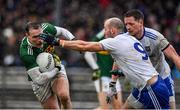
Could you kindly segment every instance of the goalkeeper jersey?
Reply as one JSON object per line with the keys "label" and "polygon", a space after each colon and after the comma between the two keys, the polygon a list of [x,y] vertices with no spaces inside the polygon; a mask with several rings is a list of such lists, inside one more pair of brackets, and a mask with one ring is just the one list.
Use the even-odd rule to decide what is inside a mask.
{"label": "goalkeeper jersey", "polygon": [[[104,76],[111,77],[110,71],[111,71],[113,63],[113,60],[111,56],[108,52],[109,51],[99,51],[101,52],[97,52],[96,55],[97,59],[97,63],[99,67],[99,68],[101,71],[101,75],[99,76]],[[104,32],[102,31],[96,35],[92,40],[93,41],[99,41],[103,39],[104,39]]]}

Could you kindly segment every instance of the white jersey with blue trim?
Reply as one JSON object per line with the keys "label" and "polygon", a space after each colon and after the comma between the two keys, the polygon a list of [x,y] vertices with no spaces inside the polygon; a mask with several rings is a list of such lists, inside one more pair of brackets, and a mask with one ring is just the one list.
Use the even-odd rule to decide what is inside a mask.
{"label": "white jersey with blue trim", "polygon": [[141,89],[146,85],[147,81],[148,80],[153,77],[153,76],[158,74],[154,67],[153,66],[146,52],[139,41],[132,36],[131,36],[126,33],[125,34],[121,34],[117,36],[114,38],[108,38],[101,41],[99,42],[101,43],[103,48],[111,53],[112,56],[115,60],[117,64],[122,70],[126,77],[131,83],[134,87]]}
{"label": "white jersey with blue trim", "polygon": [[168,64],[165,59],[164,53],[162,51],[168,47],[169,45],[169,43],[165,37],[157,31],[153,29],[149,28],[144,28],[144,34],[142,39],[140,40],[139,40],[142,44],[143,48],[144,47],[148,54],[153,65],[156,69],[159,74],[160,72],[160,76],[164,79],[167,78],[170,74],[170,68]]}

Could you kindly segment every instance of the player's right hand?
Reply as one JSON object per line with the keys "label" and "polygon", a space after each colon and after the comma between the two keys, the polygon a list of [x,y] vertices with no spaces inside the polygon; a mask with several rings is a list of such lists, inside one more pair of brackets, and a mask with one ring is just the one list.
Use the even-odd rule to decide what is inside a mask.
{"label": "player's right hand", "polygon": [[53,54],[54,61],[55,63],[55,67],[58,68],[59,72],[61,69],[61,61],[59,57],[60,56],[58,56],[55,54]]}
{"label": "player's right hand", "polygon": [[101,71],[98,69],[96,71],[95,69],[92,75],[92,79],[91,77],[92,81],[94,81],[100,78]]}
{"label": "player's right hand", "polygon": [[109,90],[106,97],[106,102],[110,104],[112,101],[112,100],[114,96],[117,100],[117,93],[116,86],[116,82],[111,81],[109,84]]}
{"label": "player's right hand", "polygon": [[47,44],[57,46],[59,45],[59,39],[54,36],[51,35],[47,33],[41,33],[40,35],[40,39],[41,39],[47,43]]}
{"label": "player's right hand", "polygon": [[112,70],[110,71],[111,75],[120,76],[118,77],[124,76],[123,72],[119,69],[114,69],[116,70]]}

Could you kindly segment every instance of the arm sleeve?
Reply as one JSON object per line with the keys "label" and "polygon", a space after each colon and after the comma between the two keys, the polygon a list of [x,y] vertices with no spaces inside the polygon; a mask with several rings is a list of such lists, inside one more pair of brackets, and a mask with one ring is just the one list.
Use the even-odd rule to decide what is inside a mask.
{"label": "arm sleeve", "polygon": [[55,26],[49,23],[42,23],[41,25],[44,33],[48,33],[54,36],[58,36],[62,35],[65,39],[70,40],[74,39],[76,37],[73,36],[71,32],[70,32],[66,29],[61,27]]}
{"label": "arm sleeve", "polygon": [[93,55],[95,53],[93,52],[85,52],[84,57],[86,61],[93,70],[99,69],[99,66],[97,64],[95,59]]}
{"label": "arm sleeve", "polygon": [[65,39],[70,40],[74,39],[75,37],[73,34],[66,29],[64,28],[55,26],[55,27],[57,31],[56,36],[62,35]]}
{"label": "arm sleeve", "polygon": [[101,45],[103,49],[104,50],[111,51],[115,49],[113,48],[115,48],[117,44],[115,43],[117,43],[114,38],[108,38],[104,39],[98,42],[102,44]]}
{"label": "arm sleeve", "polygon": [[27,71],[28,75],[31,77],[32,81],[38,84],[38,85],[42,85],[48,81],[48,80],[52,78],[58,73],[58,69],[56,68],[53,69],[53,70],[46,72],[41,73],[39,70],[39,67],[34,67],[36,68],[33,68]]}
{"label": "arm sleeve", "polygon": [[160,46],[158,46],[162,51],[166,49],[169,45],[169,42],[167,40],[162,34],[158,33],[158,45]]}
{"label": "arm sleeve", "polygon": [[92,40],[94,41],[98,41],[104,38],[104,29],[102,30],[98,33],[97,33],[95,38],[99,40]]}

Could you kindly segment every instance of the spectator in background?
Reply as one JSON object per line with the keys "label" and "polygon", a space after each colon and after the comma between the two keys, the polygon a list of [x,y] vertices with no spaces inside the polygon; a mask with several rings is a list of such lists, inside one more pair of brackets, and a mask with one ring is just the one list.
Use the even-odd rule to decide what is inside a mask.
{"label": "spectator in background", "polygon": [[157,24],[157,19],[155,15],[154,14],[150,14],[147,18],[147,22],[148,26],[158,31],[160,30],[160,27],[158,23]]}
{"label": "spectator in background", "polygon": [[[1,53],[0,60],[1,58],[0,65],[3,66],[3,65],[10,66],[22,66],[22,64],[18,55],[19,49],[19,45],[18,45],[22,37],[23,29],[24,28],[22,28],[25,23],[27,19],[29,19],[33,21],[39,20],[44,21],[52,21],[53,16],[53,1],[41,0],[30,1],[26,0],[1,0],[0,3],[0,26],[1,30],[0,31],[1,40],[0,47]],[[13,33],[12,37],[11,35],[4,35],[6,29],[14,30],[14,32],[8,32]]]}
{"label": "spectator in background", "polygon": [[17,54],[18,51],[16,51],[18,47],[17,46],[17,41],[13,31],[12,28],[7,28],[5,29],[4,29],[3,33],[5,38],[6,44],[5,48],[6,48],[4,53],[3,62],[5,66],[11,66],[20,65],[20,59]]}
{"label": "spectator in background", "polygon": [[[67,65],[69,66],[73,66],[80,67],[81,66],[82,67],[86,64],[83,57],[83,54],[80,52],[75,51],[71,50],[66,50],[68,53],[68,59],[66,59],[67,61]],[[86,27],[81,26],[77,26],[77,28],[76,26],[73,33],[75,37],[76,35],[76,39],[83,40],[87,40]]]}
{"label": "spectator in background", "polygon": [[[128,1],[124,0],[85,0],[87,1],[81,0],[62,0],[61,16],[62,27],[65,27],[72,31],[72,25],[78,21],[85,20],[87,25],[87,30],[85,30],[88,36],[92,36],[96,33],[101,29],[103,23],[102,19],[108,18],[111,15],[116,16],[121,15],[125,12],[130,9],[135,8],[139,9],[145,13],[145,24],[148,24],[148,15],[152,19],[150,13],[157,18],[157,24],[154,28],[158,27],[160,32],[164,33],[164,29],[167,28],[172,35],[175,36],[176,31],[177,31],[174,27],[176,26],[175,22],[179,19],[178,15],[176,14],[178,10],[180,10],[180,0],[169,0],[165,3],[163,0],[159,0],[152,2],[148,0],[132,0]],[[54,14],[58,8],[55,8],[55,0],[32,0],[34,1],[28,0],[0,0],[0,36],[3,36],[3,30],[8,27],[12,28],[17,41],[21,41],[19,40],[22,39],[22,30],[23,32],[22,26],[26,21],[28,19],[31,21],[55,22]],[[0,45],[6,47],[7,44],[4,42],[0,44]],[[4,65],[2,57],[0,56],[1,61],[0,65]],[[167,39],[173,41],[175,37],[173,37]],[[2,46],[0,48],[1,52],[3,52]],[[70,58],[66,58],[66,60]],[[55,24],[58,25],[60,24]]]}

